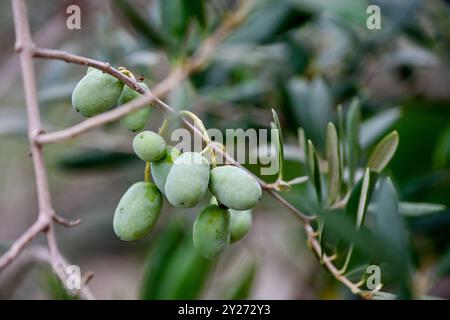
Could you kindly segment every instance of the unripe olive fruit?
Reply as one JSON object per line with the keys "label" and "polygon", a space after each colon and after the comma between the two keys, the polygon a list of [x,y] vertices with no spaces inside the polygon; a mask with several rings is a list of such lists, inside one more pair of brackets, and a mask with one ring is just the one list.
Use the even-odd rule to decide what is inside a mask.
{"label": "unripe olive fruit", "polygon": [[85,117],[90,117],[106,111],[113,107],[117,102],[123,88],[124,84],[116,78],[99,70],[92,70],[92,67],[78,83],[74,89],[72,95],[72,104],[76,111]]}
{"label": "unripe olive fruit", "polygon": [[251,228],[252,224],[252,214],[251,210],[237,211],[238,210],[229,209],[230,217],[230,243],[234,243],[244,238]]}
{"label": "unripe olive fruit", "polygon": [[207,190],[208,186],[210,169],[208,160],[199,153],[193,152],[185,152],[174,161],[173,165],[168,174],[165,186],[165,194],[167,199],[173,206],[181,208],[187,208],[195,206],[201,199]]}
{"label": "unripe olive fruit", "polygon": [[144,131],[139,133],[134,137],[133,142],[133,148],[136,155],[144,161],[151,162],[160,160],[165,155],[166,151],[166,144],[163,138],[158,134],[154,132],[150,131]]}
{"label": "unripe olive fruit", "polygon": [[193,229],[193,242],[194,246],[203,257],[210,259],[216,258],[226,249],[229,244],[230,236],[230,217],[227,209],[220,208],[216,205],[209,205],[198,215],[195,221]]}
{"label": "unripe olive fruit", "polygon": [[113,228],[115,233],[121,240],[128,241],[135,241],[140,239],[147,235],[155,226],[161,210],[162,204],[162,196],[155,184],[148,182],[137,182],[130,187],[121,198],[115,212],[113,222]]}
{"label": "unripe olive fruit", "polygon": [[[143,107],[126,115],[120,119],[121,124],[125,126],[129,130],[134,132],[142,130],[145,126],[150,116],[151,110],[151,105]],[[119,106],[125,104],[141,96],[141,94],[132,89],[126,85],[125,85],[119,98],[118,102]],[[144,83],[139,83],[140,87],[145,90],[148,90],[148,86]]]}
{"label": "unripe olive fruit", "polygon": [[211,170],[211,177],[209,186],[211,191],[216,197],[219,202],[231,209],[239,210],[241,211],[250,209],[254,207],[260,199],[262,191],[258,182],[249,174],[244,170],[238,167],[229,165],[224,165],[226,166],[217,167]]}
{"label": "unripe olive fruit", "polygon": [[173,163],[181,154],[179,150],[171,146],[168,146],[166,152],[165,156],[161,159],[155,162],[151,162],[151,172],[152,178],[154,182],[162,193],[165,193],[165,186],[167,178],[169,172],[172,167]]}

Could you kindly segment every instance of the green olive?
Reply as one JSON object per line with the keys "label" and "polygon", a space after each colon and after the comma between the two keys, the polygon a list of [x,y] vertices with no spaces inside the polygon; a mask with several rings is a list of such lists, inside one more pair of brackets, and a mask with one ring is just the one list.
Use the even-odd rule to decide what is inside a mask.
{"label": "green olive", "polygon": [[[121,124],[125,126],[129,130],[134,132],[142,130],[145,126],[149,119],[151,111],[151,105],[143,107],[126,115],[120,119]],[[141,94],[132,89],[126,85],[125,85],[119,98],[118,103],[119,105],[123,105],[141,96]],[[139,86],[145,90],[149,89],[145,83],[139,83]]]}
{"label": "green olive", "polygon": [[173,163],[181,154],[179,150],[171,146],[167,146],[166,155],[161,159],[155,162],[151,162],[151,172],[152,178],[154,182],[162,193],[166,193],[164,189],[169,172],[172,167]]}
{"label": "green olive", "polygon": [[76,111],[85,117],[90,117],[106,111],[113,107],[117,102],[123,88],[123,83],[116,78],[99,70],[89,70],[86,74],[78,83],[74,89],[72,95],[72,104]]}
{"label": "green olive", "polygon": [[231,209],[240,210],[247,210],[252,208],[257,204],[261,197],[262,190],[258,182],[249,174],[244,170],[238,167],[229,165],[224,165],[226,166],[217,167],[211,170],[211,177],[209,186],[211,191],[216,197],[219,202]]}
{"label": "green olive", "polygon": [[194,246],[202,256],[209,259],[213,259],[220,255],[229,245],[230,237],[230,217],[228,211],[225,209],[220,208],[216,205],[209,205],[198,215],[195,221],[193,229],[193,240]]}
{"label": "green olive", "polygon": [[240,211],[229,209],[230,217],[230,243],[234,243],[240,240],[245,237],[251,228],[252,224],[252,211],[250,210]]}
{"label": "green olive", "polygon": [[137,182],[130,187],[121,198],[115,212],[113,222],[114,233],[122,240],[127,241],[135,241],[140,239],[147,235],[155,226],[161,210],[162,204],[162,196],[155,184],[148,182]]}
{"label": "green olive", "polygon": [[133,148],[136,155],[144,161],[148,162],[157,161],[161,159],[166,153],[166,144],[163,138],[158,134],[154,132],[150,131],[144,131],[137,134],[133,140]]}
{"label": "green olive", "polygon": [[174,161],[173,165],[168,174],[165,186],[165,194],[167,199],[173,206],[181,208],[187,208],[195,206],[199,202],[206,192],[208,187],[210,169],[208,160],[199,153],[191,152],[185,152]]}

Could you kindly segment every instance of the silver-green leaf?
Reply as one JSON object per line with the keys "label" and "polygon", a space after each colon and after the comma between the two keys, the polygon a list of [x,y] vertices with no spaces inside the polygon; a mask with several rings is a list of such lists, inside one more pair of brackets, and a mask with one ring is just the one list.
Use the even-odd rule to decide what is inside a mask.
{"label": "silver-green leaf", "polygon": [[399,140],[399,136],[397,131],[393,131],[384,138],[375,148],[370,157],[368,161],[368,165],[367,166],[376,172],[380,172],[384,170],[394,155],[398,146]]}

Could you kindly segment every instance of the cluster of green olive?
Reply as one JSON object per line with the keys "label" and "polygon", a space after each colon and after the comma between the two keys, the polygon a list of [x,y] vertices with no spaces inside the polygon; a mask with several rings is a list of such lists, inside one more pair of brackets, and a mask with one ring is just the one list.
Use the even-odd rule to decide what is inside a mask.
{"label": "cluster of green olive", "polygon": [[[208,161],[201,153],[193,152],[182,153],[172,146],[167,146],[163,138],[155,132],[144,131],[137,134],[133,141],[133,148],[137,156],[150,165],[150,170],[154,183],[147,181],[138,182],[132,185],[121,198],[114,215],[113,226],[116,236],[125,241],[136,241],[147,235],[155,226],[161,211],[164,194],[170,204],[178,208],[191,208],[199,203],[209,189],[213,195],[212,203],[200,212],[194,224],[193,233],[194,245],[202,255],[208,258],[215,258],[224,251],[228,245],[242,239],[250,229],[252,222],[251,210],[261,198],[261,187],[253,177],[243,170],[235,166],[225,165],[211,169]],[[89,67],[85,75],[77,84],[72,94],[72,105],[83,117],[90,117],[105,112],[117,104],[121,105],[139,97],[139,93],[125,85],[118,79],[97,69]],[[121,118],[121,123],[130,131],[139,131],[144,128],[150,116],[150,105],[131,113]],[[123,73],[135,78],[128,70],[122,69]],[[149,89],[143,82],[138,84],[145,90]]]}
{"label": "cluster of green olive", "polygon": [[[95,68],[89,67],[85,75],[77,84],[72,93],[72,104],[76,111],[85,117],[91,117],[107,111],[116,105],[122,105],[140,96],[140,94],[126,85],[118,79]],[[134,132],[142,130],[145,126],[150,116],[151,111],[151,107],[147,106],[131,113],[121,118],[120,121],[127,129]],[[144,90],[149,90],[145,83],[139,81],[139,86]],[[134,78],[134,77],[129,71],[122,68],[122,72]]]}
{"label": "cluster of green olive", "polygon": [[193,231],[193,241],[196,248],[204,256],[211,259],[221,254],[229,244],[242,239],[250,229],[252,222],[251,210],[257,203],[261,196],[261,187],[253,177],[241,168],[229,165],[219,166],[211,169],[209,162],[200,152],[188,152],[182,153],[177,149],[171,146],[167,146],[163,138],[157,133],[150,131],[144,131],[137,134],[133,141],[133,149],[137,156],[144,161],[150,164],[150,171],[154,183],[148,182],[137,182],[128,189],[121,199],[116,210],[113,223],[115,233],[121,240],[132,241],[140,239],[149,233],[155,225],[160,213],[163,194],[171,205],[178,208],[190,208],[196,206],[202,199],[209,189],[214,197],[214,201],[200,212],[194,224]]}

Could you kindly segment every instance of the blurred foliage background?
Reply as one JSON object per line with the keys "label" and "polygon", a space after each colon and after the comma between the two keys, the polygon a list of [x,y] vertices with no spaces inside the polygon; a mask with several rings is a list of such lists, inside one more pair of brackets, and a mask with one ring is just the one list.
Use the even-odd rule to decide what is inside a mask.
{"label": "blurred foliage background", "polygon": [[[346,113],[352,99],[359,96],[362,112],[360,162],[365,163],[376,142],[388,132],[396,128],[400,137],[399,147],[387,171],[401,201],[435,203],[445,205],[433,212],[413,211],[384,223],[392,234],[404,233],[409,259],[402,260],[415,283],[414,290],[422,295],[450,298],[450,82],[450,7],[448,1],[436,0],[283,0],[277,1],[257,0],[247,21],[220,46],[208,67],[192,76],[164,99],[176,109],[189,109],[201,117],[208,128],[270,128],[271,108],[277,110],[284,131],[285,147],[285,177],[295,177],[305,171],[297,141],[297,129],[301,126],[323,156],[327,122],[337,122],[337,104]],[[131,154],[131,133],[115,123],[89,133],[68,143],[49,146],[45,152],[55,207],[60,215],[70,218],[83,218],[83,225],[67,230],[57,229],[63,252],[84,271],[95,271],[91,286],[97,298],[119,299],[226,298],[277,299],[311,299],[356,298],[322,269],[307,247],[302,227],[285,209],[268,197],[255,209],[253,229],[246,239],[233,246],[216,262],[201,259],[193,250],[190,234],[192,223],[199,208],[177,210],[166,205],[157,228],[149,237],[136,243],[123,243],[115,237],[112,228],[112,216],[121,194],[135,181],[142,180],[143,164]],[[45,0],[37,2],[29,1],[29,19],[38,46],[60,49],[127,67],[137,75],[142,74],[150,88],[193,52],[235,5],[233,0],[174,0],[56,1]],[[0,244],[4,249],[33,222],[37,213],[33,175],[26,136],[26,119],[18,58],[14,53],[14,34],[10,3],[3,0],[0,5],[0,132]],[[40,106],[45,129],[49,131],[67,127],[82,120],[70,107],[71,90],[86,71],[83,67],[52,61],[36,61]],[[0,298],[69,298],[36,253],[0,279]],[[309,187],[295,187],[285,196],[299,209],[312,213]],[[81,30],[67,30],[66,25],[66,7],[75,3],[81,7]],[[375,4],[381,7],[381,30],[369,30],[366,26],[368,4]],[[156,131],[163,117],[156,110],[148,127]],[[370,251],[372,243],[363,237],[358,243]],[[38,238],[30,250],[40,250]]]}

